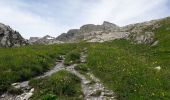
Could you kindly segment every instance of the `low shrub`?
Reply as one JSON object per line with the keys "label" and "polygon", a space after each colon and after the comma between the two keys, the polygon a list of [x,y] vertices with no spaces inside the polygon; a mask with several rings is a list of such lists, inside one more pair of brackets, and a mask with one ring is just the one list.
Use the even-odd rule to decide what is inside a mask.
{"label": "low shrub", "polygon": [[89,71],[87,65],[85,64],[77,64],[79,65],[75,66],[75,70],[83,72],[88,72]]}

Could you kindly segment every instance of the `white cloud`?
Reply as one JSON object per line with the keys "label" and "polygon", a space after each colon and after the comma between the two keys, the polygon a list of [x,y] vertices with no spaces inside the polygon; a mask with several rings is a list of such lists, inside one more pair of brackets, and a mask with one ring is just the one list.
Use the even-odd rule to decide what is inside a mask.
{"label": "white cloud", "polygon": [[[103,0],[100,2],[95,6],[90,8],[91,9],[88,14],[89,15],[87,21],[88,22],[96,23],[100,23],[104,20],[106,20],[117,23],[117,24],[122,25],[128,24],[137,21],[142,21],[150,19],[162,17],[161,15],[162,13],[164,17],[165,16],[164,12],[166,7],[165,4],[166,4],[168,0]],[[167,12],[166,12],[167,14],[169,13]],[[142,17],[144,18],[141,18]]]}
{"label": "white cloud", "polygon": [[31,36],[43,36],[47,34],[52,34],[50,35],[56,36],[57,31],[60,31],[61,33],[61,29],[59,27],[57,28],[56,24],[54,24],[49,20],[51,19],[46,19],[40,16],[32,14],[33,13],[24,12],[18,9],[12,8],[8,6],[4,5],[5,6],[1,5],[0,8],[0,14],[1,12],[0,18],[0,22],[10,25],[13,29],[18,30],[25,38],[29,38]]}
{"label": "white cloud", "polygon": [[[105,20],[115,23],[119,25],[123,25],[136,22],[139,22],[156,18],[164,17],[169,15],[167,9],[167,5],[165,4],[169,1],[167,0],[94,0],[93,2],[90,0],[77,0],[73,1],[63,0],[59,1],[51,0],[47,0],[45,4],[37,3],[33,5],[30,4],[25,0],[25,2],[20,2],[23,0],[1,0],[0,3],[0,22],[9,25],[14,29],[19,31],[25,38],[29,38],[31,36],[43,36],[47,34],[54,36],[56,36],[63,32],[65,32],[69,29],[73,28],[77,28],[84,24],[92,23],[95,24],[100,24]],[[34,10],[38,10],[41,14],[34,12]],[[61,5],[56,7],[55,4],[59,5]],[[67,2],[69,3],[64,3],[62,2]],[[35,9],[36,7],[37,5],[37,9]],[[45,10],[44,12],[42,11]]]}

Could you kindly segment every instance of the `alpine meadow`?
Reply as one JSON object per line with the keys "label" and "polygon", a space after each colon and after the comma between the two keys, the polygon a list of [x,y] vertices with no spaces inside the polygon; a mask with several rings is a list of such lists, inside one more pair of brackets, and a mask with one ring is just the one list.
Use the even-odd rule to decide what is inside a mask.
{"label": "alpine meadow", "polygon": [[[121,4],[123,5],[129,2],[131,7],[118,6],[119,2],[115,0],[106,1],[102,0],[86,1],[78,0],[72,2],[65,0],[54,1],[54,0],[49,1],[45,0],[39,1],[29,1],[15,0],[10,2],[9,0],[2,0],[0,3],[2,15],[0,15],[0,22],[6,14],[6,20],[2,20],[4,24],[0,23],[0,100],[170,100],[170,19],[169,15],[165,15],[168,11],[164,4],[168,5],[169,4],[167,0],[157,0],[154,4],[149,2],[151,1],[141,0],[137,1],[131,0],[124,1],[120,0]],[[57,33],[67,28],[73,28],[77,26],[81,27],[76,29],[71,29],[64,33],[60,34],[51,34],[51,32]],[[103,24],[86,24],[82,26],[78,26],[81,24],[92,22],[97,23],[102,20]],[[124,26],[118,25],[110,22],[110,21],[114,21],[127,24]],[[14,19],[8,20],[15,11]],[[144,10],[139,8],[143,6],[147,7]],[[63,1],[66,6],[70,9],[63,7]],[[127,22],[133,22],[136,21],[133,25]],[[126,13],[122,10],[126,8]],[[118,10],[122,11],[122,13],[116,11]],[[28,24],[28,26],[24,25],[23,23]],[[146,2],[146,6],[142,4]],[[135,9],[139,9],[138,13]],[[13,27],[8,26],[6,23],[12,26]],[[9,4],[13,5],[10,8]],[[15,27],[18,31],[14,30]],[[160,8],[158,12],[157,8]],[[113,11],[115,12],[113,17]],[[92,14],[87,16],[86,14]],[[145,21],[149,18],[149,21]],[[133,3],[129,1],[134,1]],[[152,11],[152,13],[147,12]]]}

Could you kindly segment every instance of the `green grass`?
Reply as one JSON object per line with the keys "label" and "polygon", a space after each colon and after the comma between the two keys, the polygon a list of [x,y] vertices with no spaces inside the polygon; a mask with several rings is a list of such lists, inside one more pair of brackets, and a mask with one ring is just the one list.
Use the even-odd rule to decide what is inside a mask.
{"label": "green grass", "polygon": [[0,51],[0,90],[0,94],[10,88],[11,83],[18,82],[16,81],[21,81],[29,79],[35,76],[40,74],[54,66],[54,64],[56,60],[56,58],[59,58],[59,56],[65,54],[69,51],[74,49],[76,46],[73,44],[63,44],[61,45],[56,45],[44,46],[40,45],[30,46],[18,48],[1,48]]}
{"label": "green grass", "polygon": [[[153,31],[156,33],[156,39],[159,41],[157,45],[152,47],[150,45],[146,45],[138,44],[139,45],[132,44],[128,41],[124,40],[117,40],[110,42],[101,43],[101,44],[97,43],[89,45],[88,50],[88,56],[87,60],[88,66],[96,76],[100,78],[103,82],[106,85],[110,88],[117,94],[117,98],[121,100],[169,100],[170,98],[170,18],[168,18],[164,20],[160,22],[158,22],[162,25],[157,29]],[[153,68],[160,66],[162,70],[158,71],[157,71]]]}
{"label": "green grass", "polygon": [[76,49],[77,50],[73,50],[66,54],[64,62],[65,65],[69,65],[80,62],[80,51]]}
{"label": "green grass", "polygon": [[169,51],[170,49],[170,45],[169,47],[170,41],[170,18],[168,18],[164,20],[158,23],[161,24],[160,28],[159,28],[154,31],[156,34],[156,38],[159,42],[159,46],[158,44],[157,49],[159,49],[159,51],[167,51],[165,50]]}
{"label": "green grass", "polygon": [[89,72],[89,69],[86,64],[77,64],[79,65],[75,66],[75,70],[76,70],[82,74],[86,75],[87,76],[86,74]]}
{"label": "green grass", "polygon": [[[88,49],[88,55],[87,62],[89,67],[95,75],[99,77],[104,83],[106,85],[112,89],[117,95],[119,100],[166,100],[170,99],[170,78],[169,80],[170,74],[170,66],[169,62],[170,56],[167,52],[160,54],[161,53],[154,48],[156,47],[150,48],[150,46],[144,45],[135,45],[131,44],[127,41],[123,40],[114,40],[116,41],[106,43],[98,44],[91,44]],[[155,71],[154,68],[158,66],[162,66],[160,67],[162,68],[160,72]]]}
{"label": "green grass", "polygon": [[30,83],[30,84],[35,90],[34,94],[32,98],[32,100],[57,100],[55,99],[64,100],[82,100],[83,95],[82,97],[81,87],[80,83],[81,83],[80,79],[76,76],[68,72],[63,70],[56,73],[49,77],[47,77],[40,79],[32,80]]}

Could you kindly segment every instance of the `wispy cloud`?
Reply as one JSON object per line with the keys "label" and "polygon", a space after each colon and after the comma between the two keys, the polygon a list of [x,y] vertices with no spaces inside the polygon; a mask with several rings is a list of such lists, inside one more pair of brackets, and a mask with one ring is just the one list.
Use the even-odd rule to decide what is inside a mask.
{"label": "wispy cloud", "polygon": [[19,31],[25,38],[29,38],[31,36],[43,36],[47,34],[54,36],[57,36],[63,32],[66,32],[68,29],[73,28],[77,28],[84,24],[92,23],[95,24],[100,24],[105,20],[115,23],[119,25],[125,25],[130,23],[139,22],[156,18],[160,18],[162,17],[169,16],[170,14],[169,8],[170,4],[168,0],[1,0],[0,3],[0,22],[9,25],[13,28]]}

